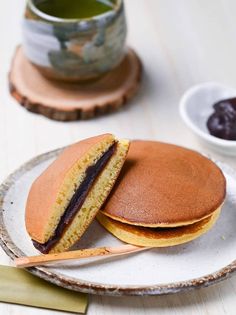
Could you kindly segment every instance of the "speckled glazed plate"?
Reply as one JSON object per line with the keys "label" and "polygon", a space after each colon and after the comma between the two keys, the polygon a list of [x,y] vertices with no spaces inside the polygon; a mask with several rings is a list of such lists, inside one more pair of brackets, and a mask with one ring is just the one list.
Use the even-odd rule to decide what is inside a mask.
{"label": "speckled glazed plate", "polygon": [[[29,268],[28,271],[46,280],[69,289],[96,294],[119,295],[157,295],[176,292],[211,285],[230,276],[236,269],[236,172],[224,164],[218,162],[227,179],[227,197],[220,217],[215,226],[206,234],[190,243],[168,248],[156,249],[112,259],[86,260],[56,266]],[[42,155],[35,158],[10,175],[0,188],[0,241],[5,252],[12,258],[24,255],[33,255],[37,254],[25,229],[24,220],[25,203],[30,186],[33,181],[53,160],[61,150],[57,150]],[[82,248],[119,245],[121,242],[104,230],[98,223],[94,222],[80,241],[77,247]]]}

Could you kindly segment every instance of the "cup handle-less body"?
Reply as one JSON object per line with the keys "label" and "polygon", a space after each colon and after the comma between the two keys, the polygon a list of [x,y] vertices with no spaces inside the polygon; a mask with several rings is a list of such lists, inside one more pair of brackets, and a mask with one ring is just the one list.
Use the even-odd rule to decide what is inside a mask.
{"label": "cup handle-less body", "polygon": [[120,63],[124,55],[126,34],[127,32],[123,0],[117,0],[114,9],[103,14],[86,19],[62,19],[46,15],[37,9],[37,0],[29,0],[27,4],[23,22],[23,45],[24,51],[28,59],[38,68],[41,73],[47,77],[59,80],[74,81],[82,81],[97,78],[111,70]]}

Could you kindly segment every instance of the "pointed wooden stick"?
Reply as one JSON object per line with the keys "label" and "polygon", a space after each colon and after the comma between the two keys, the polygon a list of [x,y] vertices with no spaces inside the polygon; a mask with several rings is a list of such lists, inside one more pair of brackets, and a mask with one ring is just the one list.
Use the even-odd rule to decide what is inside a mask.
{"label": "pointed wooden stick", "polygon": [[148,249],[148,247],[142,247],[131,245],[124,245],[117,247],[104,247],[78,250],[52,254],[48,254],[36,256],[28,256],[17,258],[14,261],[16,267],[22,267],[20,268],[51,264],[57,262],[61,262],[71,260],[77,260],[91,257],[110,256],[114,256],[123,255],[136,252],[141,251]]}

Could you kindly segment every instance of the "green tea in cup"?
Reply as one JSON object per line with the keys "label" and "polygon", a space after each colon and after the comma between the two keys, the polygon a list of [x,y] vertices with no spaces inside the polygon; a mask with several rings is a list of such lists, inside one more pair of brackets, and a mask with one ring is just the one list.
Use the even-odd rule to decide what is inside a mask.
{"label": "green tea in cup", "polygon": [[123,0],[27,0],[27,4],[23,24],[23,44],[24,52],[29,61],[45,76],[49,78],[66,81],[84,81],[97,78],[110,71],[122,61],[125,52],[126,24]]}
{"label": "green tea in cup", "polygon": [[45,0],[38,3],[37,8],[42,12],[48,15],[53,16],[60,18],[67,19],[84,19],[99,15],[112,10],[114,5],[113,1],[107,0]]}

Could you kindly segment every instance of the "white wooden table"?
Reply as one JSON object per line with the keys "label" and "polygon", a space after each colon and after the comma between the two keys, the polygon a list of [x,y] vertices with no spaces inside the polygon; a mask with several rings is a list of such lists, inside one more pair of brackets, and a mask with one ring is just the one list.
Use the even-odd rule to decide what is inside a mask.
{"label": "white wooden table", "polygon": [[[67,123],[53,122],[43,117],[26,112],[9,95],[7,78],[12,54],[17,44],[21,42],[21,30],[20,25],[24,7],[24,0],[10,1],[1,0],[0,5],[0,121],[0,180],[2,180],[11,172],[29,159],[36,155],[70,143],[82,138],[105,132],[111,132],[119,136],[133,138],[156,139],[186,146],[207,153],[236,167],[236,160],[215,154],[198,142],[192,134],[183,124],[178,113],[178,103],[183,92],[192,85],[204,81],[214,80],[236,87],[236,0],[126,0],[126,6],[129,30],[128,43],[137,50],[143,61],[145,70],[142,88],[138,96],[123,110],[115,114],[89,121]],[[232,314],[236,314],[236,276],[215,286],[182,294],[157,297],[132,297],[118,298],[112,297],[90,296],[88,315],[103,314],[136,314],[179,314],[183,315],[198,314]],[[0,304],[0,313],[5,315],[16,314],[32,315],[61,314],[57,312],[4,304]],[[0,264],[9,264],[9,258],[0,249]]]}

